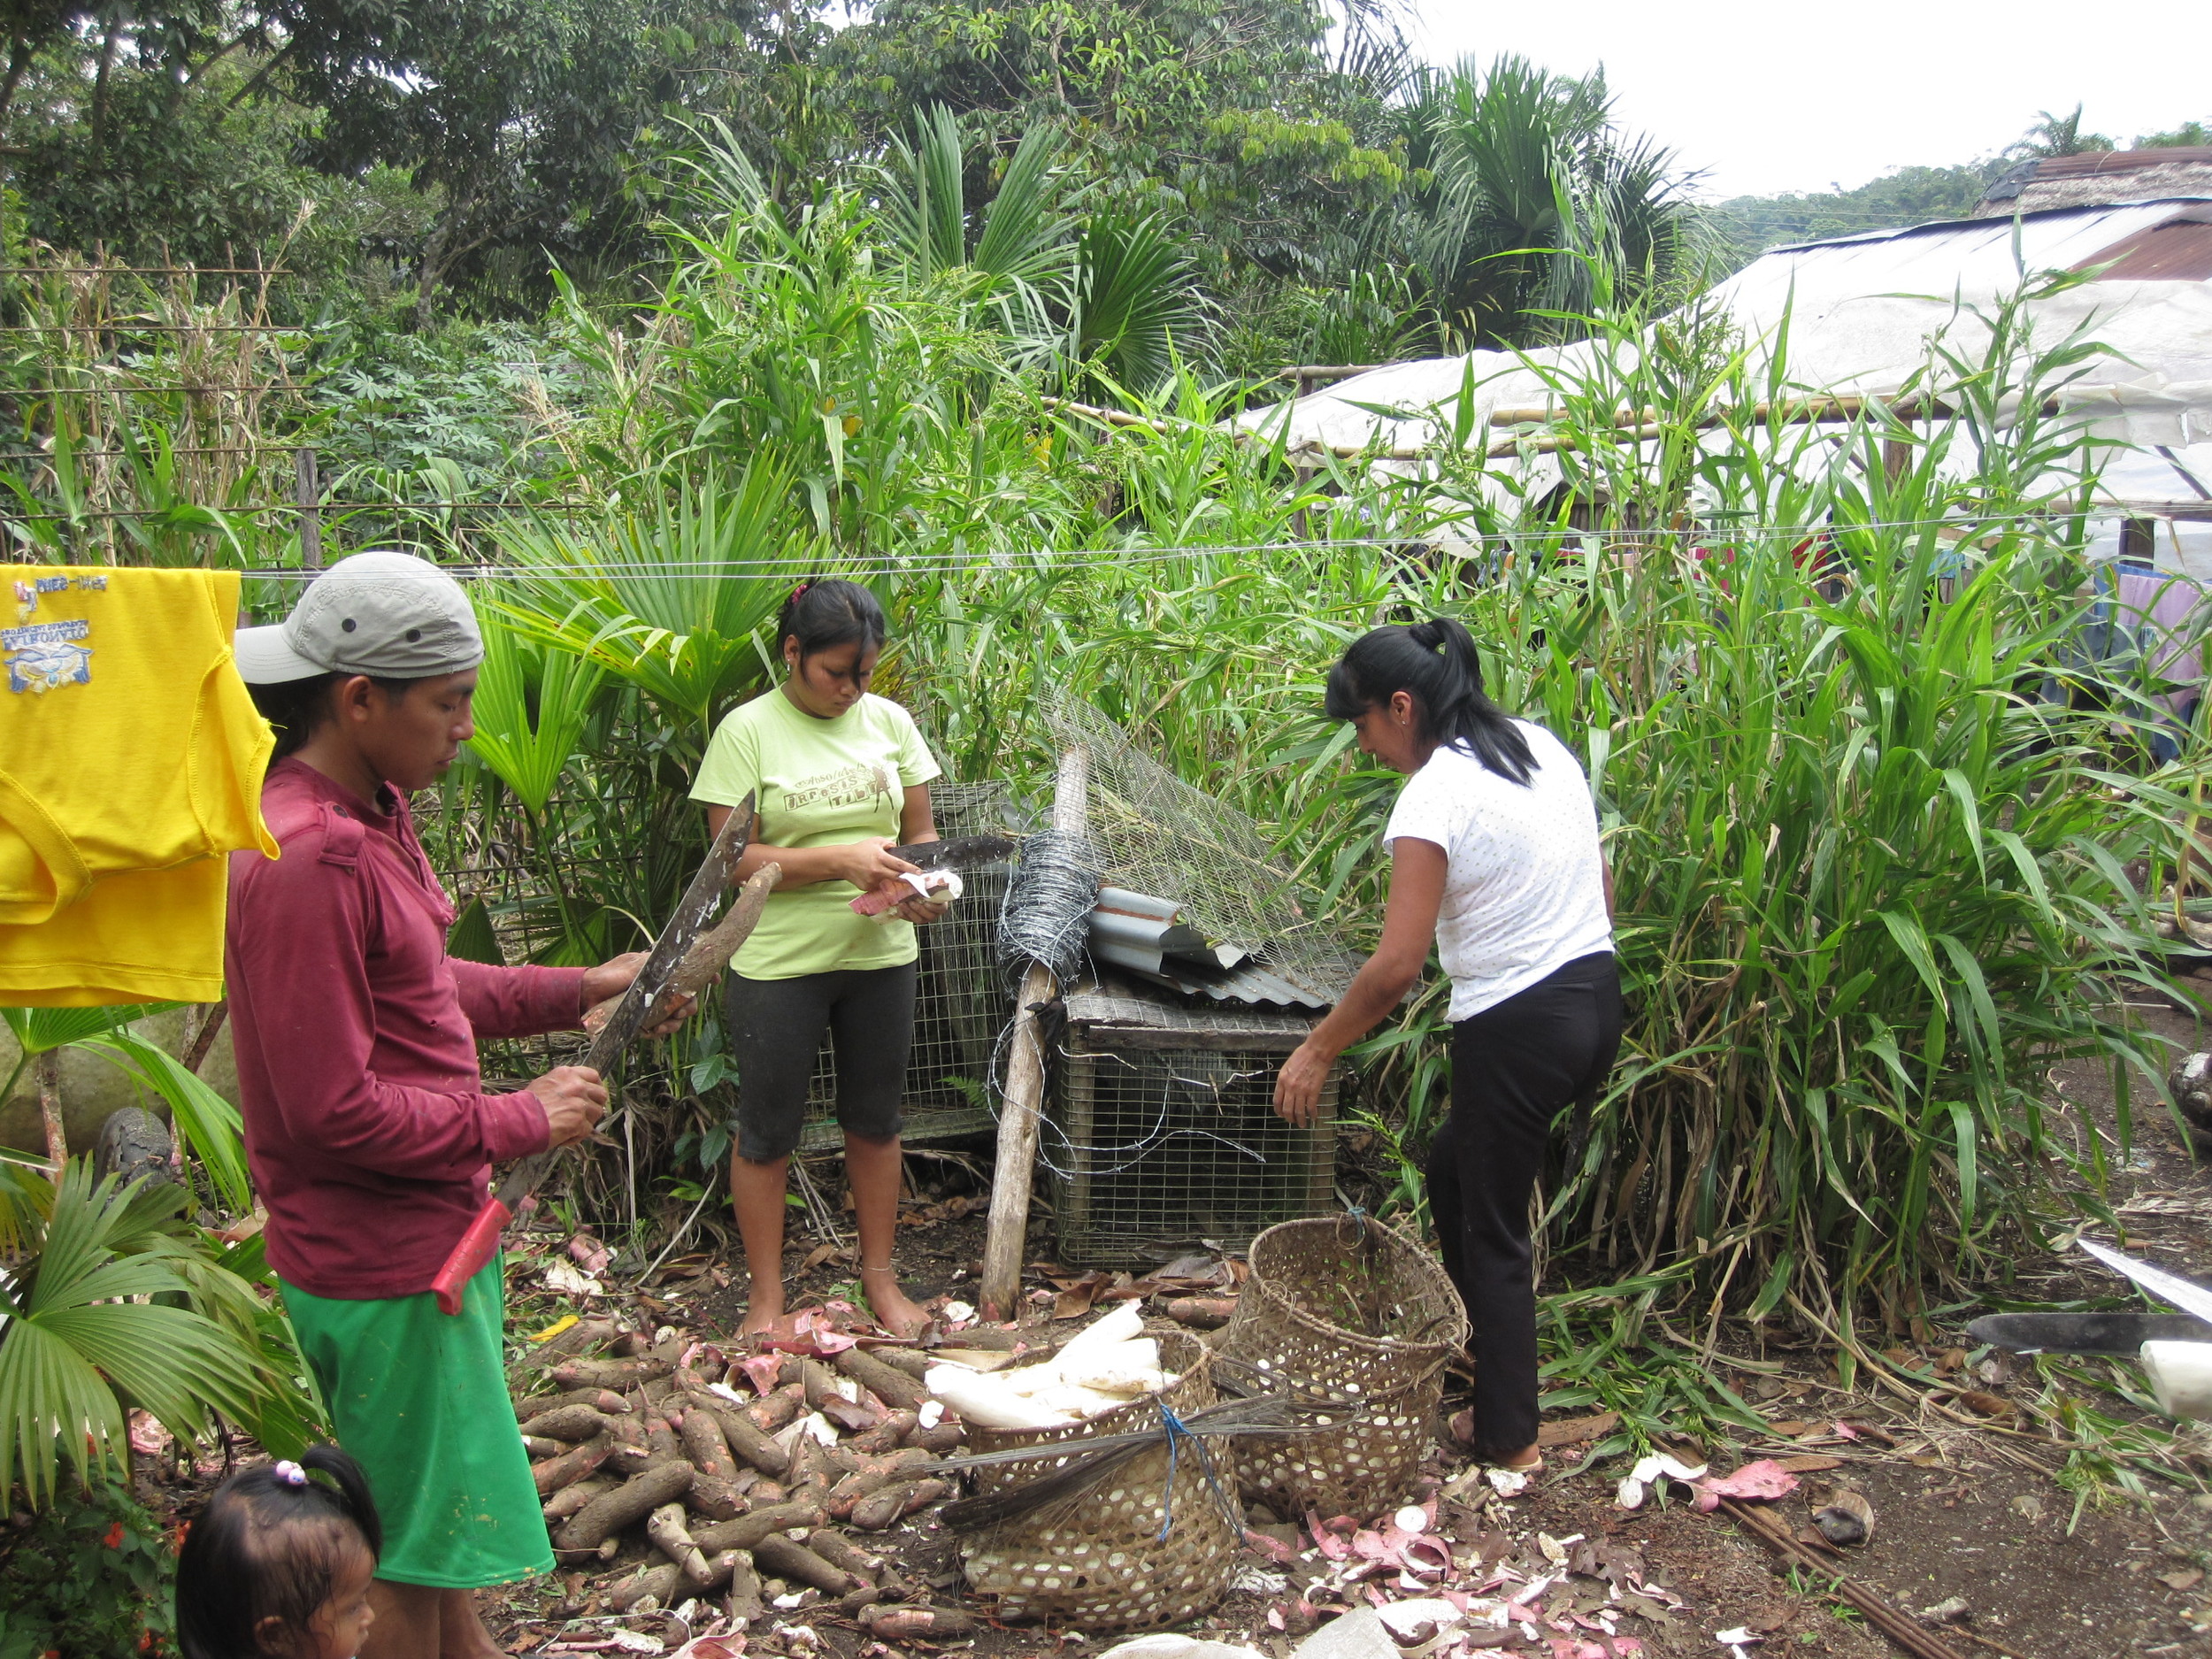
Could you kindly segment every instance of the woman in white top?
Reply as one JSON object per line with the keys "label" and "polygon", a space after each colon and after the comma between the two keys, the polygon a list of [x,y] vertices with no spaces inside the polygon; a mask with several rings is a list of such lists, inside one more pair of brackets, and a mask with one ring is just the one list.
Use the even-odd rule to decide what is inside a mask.
{"label": "woman in white top", "polygon": [[1361,751],[1408,777],[1385,833],[1394,865],[1381,942],[1339,1003],[1284,1064],[1276,1089],[1276,1110],[1295,1123],[1313,1122],[1324,1079],[1341,1052],[1390,1014],[1423,970],[1432,939],[1452,984],[1452,1109],[1431,1150],[1426,1186],[1444,1263],[1470,1314],[1475,1382],[1471,1411],[1453,1427],[1484,1461],[1525,1471],[1539,1470],[1536,1318],[1527,1211],[1553,1122],[1573,1102],[1592,1101],[1612,1067],[1623,1025],[1611,928],[1611,887],[1586,779],[1571,752],[1543,726],[1506,715],[1485,695],[1475,643],[1456,620],[1375,628],[1348,649],[1326,681],[1327,715],[1356,725]]}

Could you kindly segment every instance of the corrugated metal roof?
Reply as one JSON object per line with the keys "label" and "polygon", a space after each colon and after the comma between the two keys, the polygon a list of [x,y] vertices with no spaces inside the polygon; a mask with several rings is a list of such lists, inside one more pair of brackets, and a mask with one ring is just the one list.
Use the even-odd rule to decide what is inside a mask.
{"label": "corrugated metal roof", "polygon": [[2139,280],[2212,280],[2212,204],[2204,207],[2186,210],[2159,224],[2137,231],[2092,255],[2073,267],[2078,271],[2106,265],[2093,280],[2103,281]]}
{"label": "corrugated metal roof", "polygon": [[1274,1039],[1281,1046],[1293,1046],[1310,1030],[1312,1020],[1303,1015],[1226,1007],[1181,1008],[1114,975],[1081,979],[1064,995],[1066,1016],[1071,1025],[1169,1032],[1187,1029],[1194,1019],[1210,1033],[1248,1036],[1257,1040]]}
{"label": "corrugated metal roof", "polygon": [[2212,164],[2212,146],[2166,146],[2119,150],[2087,151],[2073,155],[2037,158],[2032,173],[2034,180],[2042,180],[2131,173],[2169,165],[2197,163]]}

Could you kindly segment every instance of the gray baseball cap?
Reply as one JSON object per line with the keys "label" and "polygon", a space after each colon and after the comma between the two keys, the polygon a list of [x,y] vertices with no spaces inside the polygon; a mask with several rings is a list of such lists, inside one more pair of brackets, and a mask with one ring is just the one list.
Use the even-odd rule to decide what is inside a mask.
{"label": "gray baseball cap", "polygon": [[234,653],[241,675],[248,683],[279,684],[332,672],[394,678],[427,678],[474,667],[484,657],[481,639],[471,603],[457,580],[435,565],[417,557],[393,551],[366,551],[345,558],[312,580],[284,623],[236,631]]}

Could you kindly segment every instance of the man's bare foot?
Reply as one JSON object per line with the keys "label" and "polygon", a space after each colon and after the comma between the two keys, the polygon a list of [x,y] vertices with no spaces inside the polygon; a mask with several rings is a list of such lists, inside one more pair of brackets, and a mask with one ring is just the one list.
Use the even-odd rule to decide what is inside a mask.
{"label": "man's bare foot", "polygon": [[896,1337],[908,1340],[917,1335],[930,1323],[931,1315],[905,1295],[897,1282],[893,1267],[862,1267],[862,1290],[876,1322]]}

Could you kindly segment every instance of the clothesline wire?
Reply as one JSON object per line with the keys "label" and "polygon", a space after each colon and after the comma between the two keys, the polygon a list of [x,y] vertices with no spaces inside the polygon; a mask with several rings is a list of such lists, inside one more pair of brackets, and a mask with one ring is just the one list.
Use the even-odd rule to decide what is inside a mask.
{"label": "clothesline wire", "polygon": [[[462,580],[526,580],[541,577],[581,576],[603,579],[630,573],[662,580],[692,578],[710,580],[831,566],[920,574],[1041,560],[1075,565],[1151,564],[1227,554],[1318,552],[1342,549],[1405,551],[1443,544],[1433,532],[1395,536],[1147,547],[998,549],[905,558],[887,554],[798,558],[657,560],[628,572],[603,560],[442,565],[441,571]],[[1592,539],[1620,544],[1682,543],[1725,547],[1732,541],[1849,534],[1878,531],[1953,527],[1986,530],[2015,522],[2048,520],[2058,515],[2032,510],[1980,515],[1775,526],[1711,526],[1601,531],[1553,527],[1510,530],[1471,530],[1460,538],[1472,553],[1497,546],[1556,545],[1566,549]],[[321,572],[296,566],[248,565],[227,567],[261,580],[310,580]]]}

